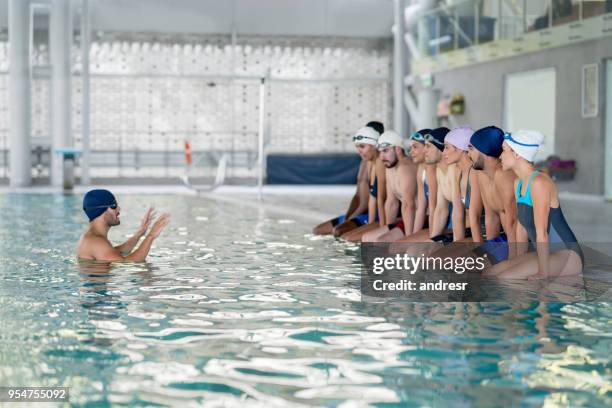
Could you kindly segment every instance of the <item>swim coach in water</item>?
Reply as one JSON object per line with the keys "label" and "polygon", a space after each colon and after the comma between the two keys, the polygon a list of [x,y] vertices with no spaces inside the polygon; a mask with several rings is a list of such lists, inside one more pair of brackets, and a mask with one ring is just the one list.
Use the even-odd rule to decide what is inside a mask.
{"label": "swim coach in water", "polygon": [[79,259],[86,260],[115,261],[144,261],[149,253],[152,243],[170,221],[169,213],[161,215],[153,225],[138,248],[133,251],[142,236],[144,236],[155,215],[153,209],[149,208],[142,220],[139,230],[129,239],[121,245],[113,246],[108,238],[108,233],[111,227],[119,225],[120,208],[113,194],[109,190],[97,189],[88,192],[83,199],[83,208],[89,220],[89,225],[78,243],[77,252]]}

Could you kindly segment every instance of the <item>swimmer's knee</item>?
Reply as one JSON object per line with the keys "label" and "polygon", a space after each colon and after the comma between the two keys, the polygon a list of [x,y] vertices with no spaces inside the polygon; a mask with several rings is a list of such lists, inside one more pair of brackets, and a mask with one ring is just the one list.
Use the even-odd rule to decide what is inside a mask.
{"label": "swimmer's knee", "polygon": [[561,276],[572,276],[582,274],[584,266],[582,260],[578,254],[574,251],[570,250],[559,251],[565,254],[557,253],[552,256],[561,256],[565,265],[565,268],[563,268]]}
{"label": "swimmer's knee", "polygon": [[501,270],[496,269],[495,266],[498,266],[497,265],[487,268],[485,268],[482,272],[482,276],[489,277],[494,277],[501,273]]}
{"label": "swimmer's knee", "polygon": [[348,232],[340,225],[335,227],[334,226],[332,233],[335,238],[343,238],[343,236]]}
{"label": "swimmer's knee", "polygon": [[373,237],[372,237],[369,242],[376,243],[386,242],[383,238],[384,235],[377,235]]}
{"label": "swimmer's knee", "polygon": [[353,234],[350,233],[353,231],[337,231],[337,235],[335,234],[336,237],[341,239],[348,240],[350,239]]}
{"label": "swimmer's knee", "polygon": [[378,239],[378,235],[376,230],[371,231],[367,232],[366,233],[362,235],[362,242],[378,242],[377,237]]}
{"label": "swimmer's knee", "polygon": [[327,221],[316,226],[313,230],[313,234],[318,235],[328,235],[332,233],[335,226],[329,221]]}

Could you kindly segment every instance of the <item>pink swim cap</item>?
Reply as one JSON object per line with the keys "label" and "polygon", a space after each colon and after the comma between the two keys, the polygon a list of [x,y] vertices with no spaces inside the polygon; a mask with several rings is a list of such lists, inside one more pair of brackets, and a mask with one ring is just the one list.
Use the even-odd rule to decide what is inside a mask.
{"label": "pink swim cap", "polygon": [[474,132],[472,128],[468,126],[462,126],[453,129],[447,134],[444,140],[445,144],[447,142],[451,144],[460,150],[467,151],[470,143],[470,139]]}

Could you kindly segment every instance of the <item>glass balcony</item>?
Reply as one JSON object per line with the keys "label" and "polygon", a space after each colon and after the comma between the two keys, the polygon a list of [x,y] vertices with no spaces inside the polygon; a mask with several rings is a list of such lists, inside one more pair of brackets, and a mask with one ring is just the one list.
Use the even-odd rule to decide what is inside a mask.
{"label": "glass balcony", "polygon": [[529,32],[566,24],[603,14],[612,12],[612,0],[445,0],[438,2],[437,7],[422,14],[416,23],[408,29],[422,56],[433,56],[443,53],[497,40],[515,38]]}

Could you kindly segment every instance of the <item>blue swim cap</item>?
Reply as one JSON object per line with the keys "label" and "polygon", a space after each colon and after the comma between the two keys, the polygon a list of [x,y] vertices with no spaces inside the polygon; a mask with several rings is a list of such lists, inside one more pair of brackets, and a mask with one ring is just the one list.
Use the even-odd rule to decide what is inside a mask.
{"label": "blue swim cap", "polygon": [[428,134],[424,135],[425,141],[431,143],[441,151],[445,150],[444,149],[444,140],[446,136],[451,130],[445,127],[444,127],[440,127],[430,131]]}
{"label": "blue swim cap", "polygon": [[103,189],[95,189],[86,193],[83,200],[83,208],[90,222],[101,215],[110,207],[117,204],[115,197],[110,191]]}
{"label": "blue swim cap", "polygon": [[502,145],[504,141],[504,132],[500,128],[493,126],[488,126],[478,130],[470,137],[470,144],[475,148],[485,155],[497,158],[502,154]]}

